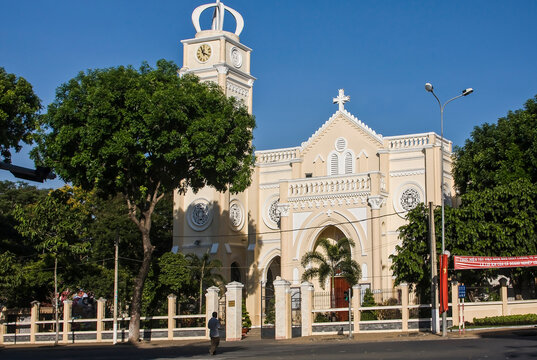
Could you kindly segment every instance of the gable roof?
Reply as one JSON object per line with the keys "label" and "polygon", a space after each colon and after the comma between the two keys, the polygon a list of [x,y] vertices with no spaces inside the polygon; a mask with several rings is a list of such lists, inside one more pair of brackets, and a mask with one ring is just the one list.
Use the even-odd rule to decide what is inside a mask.
{"label": "gable roof", "polygon": [[313,141],[317,137],[333,122],[334,122],[338,115],[342,115],[351,122],[357,126],[373,139],[377,141],[381,146],[383,143],[383,138],[381,134],[378,134],[368,126],[363,123],[363,122],[347,111],[348,110],[342,109],[344,110],[338,110],[307,140],[301,144],[301,150],[306,149]]}

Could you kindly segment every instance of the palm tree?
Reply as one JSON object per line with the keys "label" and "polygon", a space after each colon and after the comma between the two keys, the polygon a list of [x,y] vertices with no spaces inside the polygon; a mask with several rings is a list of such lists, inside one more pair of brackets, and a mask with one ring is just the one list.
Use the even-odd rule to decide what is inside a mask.
{"label": "palm tree", "polygon": [[189,254],[185,256],[189,259],[193,275],[195,280],[199,282],[199,313],[202,313],[203,294],[204,282],[206,287],[215,285],[219,282],[223,282],[223,277],[219,274],[214,272],[219,270],[223,264],[217,259],[211,259],[208,251],[200,257],[194,254]]}
{"label": "palm tree", "polygon": [[319,240],[318,245],[323,251],[320,252],[316,250],[310,251],[303,255],[301,261],[301,265],[305,268],[312,263],[318,267],[311,267],[306,269],[302,276],[302,281],[307,281],[317,276],[323,290],[327,277],[331,277],[331,307],[335,307],[335,291],[334,287],[335,283],[334,279],[336,276],[342,276],[348,282],[350,286],[357,284],[361,276],[360,268],[358,264],[351,256],[351,249],[356,245],[352,239],[344,238],[339,239],[336,243],[324,238]]}

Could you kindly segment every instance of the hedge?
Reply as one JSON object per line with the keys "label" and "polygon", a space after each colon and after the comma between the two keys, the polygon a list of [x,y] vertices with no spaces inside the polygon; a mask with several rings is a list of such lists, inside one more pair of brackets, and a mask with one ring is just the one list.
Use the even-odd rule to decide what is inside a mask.
{"label": "hedge", "polygon": [[530,325],[537,324],[537,314],[525,314],[523,315],[517,315],[499,316],[480,318],[475,318],[473,321],[473,325],[480,326],[485,326],[514,325]]}

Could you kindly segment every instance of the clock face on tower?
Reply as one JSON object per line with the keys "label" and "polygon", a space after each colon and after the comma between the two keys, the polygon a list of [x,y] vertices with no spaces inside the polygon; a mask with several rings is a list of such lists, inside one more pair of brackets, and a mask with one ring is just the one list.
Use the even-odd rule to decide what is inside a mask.
{"label": "clock face on tower", "polygon": [[203,44],[198,47],[196,54],[198,60],[203,63],[204,62],[208,61],[211,56],[211,47],[207,44]]}

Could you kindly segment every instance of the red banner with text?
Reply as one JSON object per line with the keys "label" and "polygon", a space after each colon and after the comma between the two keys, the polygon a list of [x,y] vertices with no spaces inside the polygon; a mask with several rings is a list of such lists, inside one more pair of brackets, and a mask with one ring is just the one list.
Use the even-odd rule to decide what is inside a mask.
{"label": "red banner with text", "polygon": [[506,257],[495,257],[473,256],[454,256],[454,266],[455,270],[474,269],[499,268],[526,267],[537,266],[537,255],[527,255],[529,256]]}

